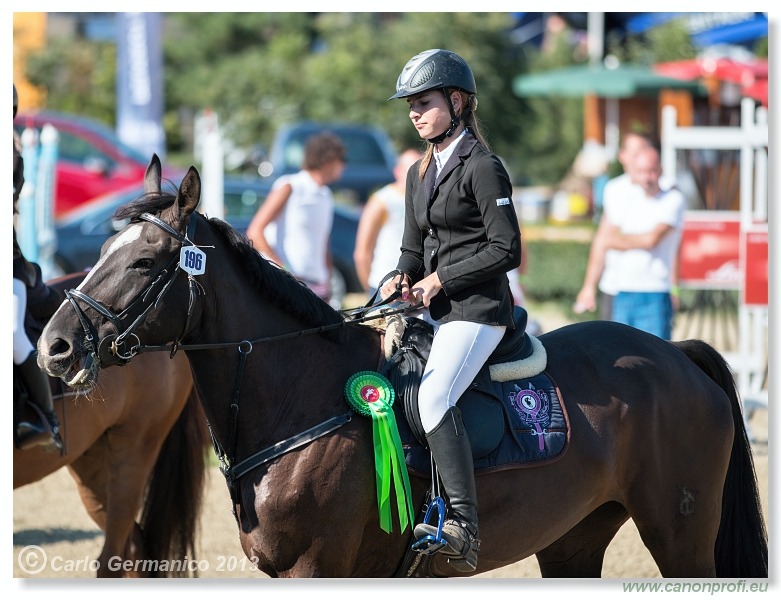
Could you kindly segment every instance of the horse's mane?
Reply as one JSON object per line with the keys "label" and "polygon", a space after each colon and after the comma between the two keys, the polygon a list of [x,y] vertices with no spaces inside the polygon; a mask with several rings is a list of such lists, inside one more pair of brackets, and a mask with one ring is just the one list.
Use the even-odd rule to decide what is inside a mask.
{"label": "horse's mane", "polygon": [[[250,240],[236,231],[227,223],[217,218],[207,218],[208,222],[225,240],[243,266],[253,287],[271,302],[307,326],[313,327],[344,322],[343,316],[292,276],[288,271],[277,267],[261,256],[253,246]],[[118,209],[115,214],[116,219],[133,219],[146,212],[156,214],[171,207],[176,199],[174,194],[162,192],[146,194]],[[337,328],[323,334],[330,339],[340,339],[343,328]]]}

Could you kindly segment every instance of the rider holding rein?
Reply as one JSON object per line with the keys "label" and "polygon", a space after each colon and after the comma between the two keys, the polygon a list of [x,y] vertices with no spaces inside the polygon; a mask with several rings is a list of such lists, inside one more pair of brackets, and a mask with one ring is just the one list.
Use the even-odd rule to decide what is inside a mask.
{"label": "rider holding rein", "polygon": [[[476,570],[479,546],[476,491],[470,442],[456,404],[513,322],[513,300],[506,273],[521,264],[520,226],[512,203],[512,187],[508,174],[481,135],[475,115],[477,105],[475,80],[469,65],[458,55],[444,49],[430,49],[410,58],[398,78],[393,98],[404,98],[409,106],[409,116],[420,137],[429,142],[424,157],[409,169],[406,185],[404,234],[397,269],[404,275],[396,275],[382,287],[382,297],[388,297],[400,285],[403,300],[423,303],[435,325],[435,335],[419,391],[420,419],[450,505],[442,532],[447,545],[441,550],[455,569],[466,572]],[[417,539],[436,534],[436,526],[419,523],[413,532]]]}

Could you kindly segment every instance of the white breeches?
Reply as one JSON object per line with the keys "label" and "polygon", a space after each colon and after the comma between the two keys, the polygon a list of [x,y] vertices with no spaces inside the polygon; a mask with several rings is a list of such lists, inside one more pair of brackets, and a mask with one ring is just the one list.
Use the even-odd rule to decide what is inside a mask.
{"label": "white breeches", "polygon": [[34,349],[25,331],[24,325],[24,321],[26,310],[26,286],[21,280],[13,279],[13,362],[18,365],[23,363]]}
{"label": "white breeches", "polygon": [[431,432],[442,419],[449,408],[455,405],[503,337],[506,327],[463,321],[454,321],[439,325],[434,336],[431,350],[419,389],[419,409],[421,422],[426,433]]}

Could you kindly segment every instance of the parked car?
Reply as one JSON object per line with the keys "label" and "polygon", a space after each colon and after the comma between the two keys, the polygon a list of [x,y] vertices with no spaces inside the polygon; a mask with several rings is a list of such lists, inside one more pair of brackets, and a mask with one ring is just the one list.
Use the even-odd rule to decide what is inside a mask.
{"label": "parked car", "polygon": [[[91,268],[96,263],[105,240],[124,227],[127,222],[114,220],[113,216],[117,208],[143,195],[143,183],[92,200],[71,212],[64,218],[55,222],[57,241],[55,261],[64,274]],[[353,254],[360,212],[357,208],[335,205],[330,246],[334,268],[332,274],[332,307],[341,308],[346,294],[363,292],[355,270]],[[250,221],[270,190],[272,182],[267,180],[224,177],[224,219],[240,233],[245,234]]]}
{"label": "parked car", "polygon": [[[55,127],[59,135],[58,158],[55,175],[54,210],[55,219],[59,218],[86,201],[101,195],[124,188],[132,184],[142,182],[150,157],[123,143],[109,127],[97,121],[85,117],[62,113],[44,111],[36,113],[20,113],[14,120],[14,129],[20,134],[26,128],[33,128],[39,131],[47,123]],[[164,177],[175,178],[175,172],[170,169],[164,169]]]}
{"label": "parked car", "polygon": [[292,125],[280,127],[271,148],[269,159],[273,169],[272,173],[274,177],[299,171],[302,164],[306,141],[312,135],[328,131],[337,135],[345,145],[347,152],[347,162],[341,178],[330,185],[338,201],[349,204],[363,205],[374,191],[386,184],[394,181],[393,171],[396,159],[396,154],[390,139],[384,131],[378,128],[355,124],[303,122]]}

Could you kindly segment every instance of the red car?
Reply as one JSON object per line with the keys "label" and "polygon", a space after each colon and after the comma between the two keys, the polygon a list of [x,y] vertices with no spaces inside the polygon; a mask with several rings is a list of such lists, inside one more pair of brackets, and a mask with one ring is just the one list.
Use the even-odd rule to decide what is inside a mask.
{"label": "red car", "polygon": [[[123,143],[111,129],[102,123],[80,116],[51,112],[18,114],[14,122],[14,128],[20,134],[26,128],[32,127],[40,131],[44,124],[49,123],[55,127],[59,135],[58,159],[56,168],[54,216],[57,220],[74,208],[95,197],[143,181],[145,171],[151,157],[145,155]],[[177,175],[172,172],[164,172],[163,177],[174,180]]]}

